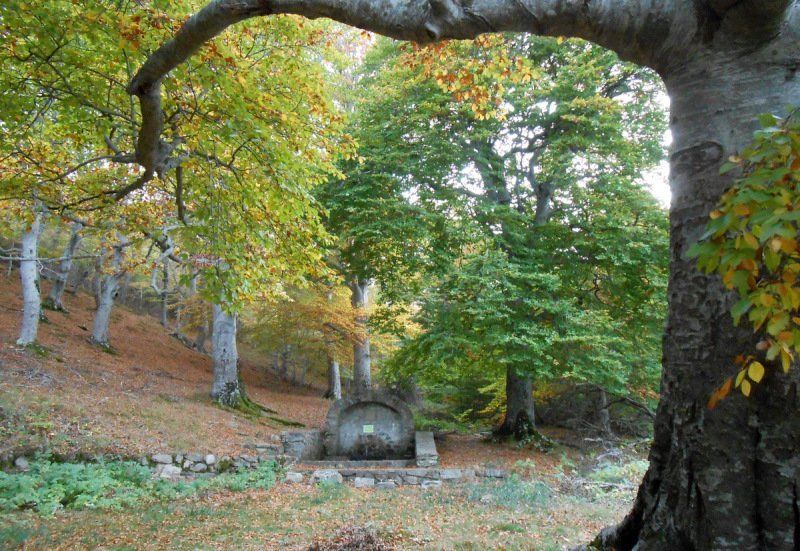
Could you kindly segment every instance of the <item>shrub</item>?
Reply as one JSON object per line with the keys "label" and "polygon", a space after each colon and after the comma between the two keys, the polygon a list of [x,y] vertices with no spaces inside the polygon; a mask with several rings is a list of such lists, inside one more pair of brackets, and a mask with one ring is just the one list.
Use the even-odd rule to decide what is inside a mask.
{"label": "shrub", "polygon": [[523,480],[517,474],[513,474],[500,483],[494,482],[485,482],[471,487],[468,498],[473,501],[479,501],[487,495],[491,497],[490,503],[512,509],[523,507],[534,508],[540,508],[546,506],[552,495],[552,489],[544,482],[540,480]]}
{"label": "shrub", "polygon": [[118,509],[144,499],[171,499],[204,491],[224,489],[234,491],[241,491],[251,488],[268,488],[275,483],[277,464],[269,462],[262,463],[256,469],[199,479],[189,482],[175,483],[153,478],[150,469],[134,462],[115,461],[88,464],[68,463],[55,463],[42,458],[31,462],[29,471],[24,473],[0,473],[0,512],[31,508],[43,515],[50,515],[63,508],[80,508]]}

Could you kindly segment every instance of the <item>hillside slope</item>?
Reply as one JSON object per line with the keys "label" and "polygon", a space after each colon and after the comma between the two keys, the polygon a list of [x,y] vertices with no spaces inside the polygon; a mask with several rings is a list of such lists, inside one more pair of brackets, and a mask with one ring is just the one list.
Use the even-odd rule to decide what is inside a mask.
{"label": "hillside slope", "polygon": [[[18,274],[14,273],[0,275],[0,464],[44,447],[60,454],[116,453],[133,457],[158,452],[211,452],[225,456],[244,452],[246,443],[263,442],[288,427],[268,417],[320,428],[331,402],[321,397],[324,389],[289,384],[259,363],[258,355],[244,348],[242,356],[243,375],[247,392],[253,400],[276,411],[275,415],[255,419],[214,405],[209,396],[212,377],[211,358],[188,348],[169,335],[154,317],[134,312],[124,306],[114,306],[109,340],[116,353],[110,354],[88,343],[94,305],[94,298],[84,293],[64,296],[69,313],[46,312],[49,321],[39,325],[39,349],[22,349],[15,345],[21,314]],[[477,435],[450,435],[438,439],[437,446],[443,466],[469,466],[483,464],[511,466],[519,461],[535,459],[541,469],[553,469],[560,457],[510,445],[496,445]]]}
{"label": "hillside slope", "polygon": [[[116,353],[111,354],[89,344],[88,339],[92,318],[93,298],[83,293],[64,296],[69,313],[47,312],[48,322],[40,324],[39,339],[42,350],[22,350],[14,344],[19,326],[21,310],[18,274],[0,275],[0,454],[9,455],[12,450],[47,445],[64,454],[77,450],[135,455],[158,450],[207,450],[223,453],[238,453],[246,442],[263,441],[287,427],[270,419],[254,419],[214,406],[208,395],[211,385],[212,364],[210,358],[186,347],[167,333],[154,318],[137,314],[123,306],[115,307],[112,317],[110,342]],[[291,386],[244,358],[243,363],[245,385],[252,399],[276,411],[279,417],[309,426],[320,426],[330,402],[320,397],[322,390]]]}

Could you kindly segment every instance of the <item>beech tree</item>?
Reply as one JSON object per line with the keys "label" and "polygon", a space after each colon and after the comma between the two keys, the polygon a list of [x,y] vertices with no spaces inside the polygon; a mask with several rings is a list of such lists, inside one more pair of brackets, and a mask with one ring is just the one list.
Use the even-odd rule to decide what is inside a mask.
{"label": "beech tree", "polygon": [[81,232],[85,224],[79,220],[73,220],[70,225],[70,236],[64,249],[56,271],[56,275],[47,298],[43,305],[48,308],[59,311],[66,311],[62,301],[64,292],[66,289],[73,263],[73,258],[82,238]]}
{"label": "beech tree", "polygon": [[131,82],[129,90],[140,98],[143,118],[136,156],[147,172],[164,166],[170,152],[160,146],[161,127],[160,90],[163,77],[225,28],[248,17],[286,13],[330,18],[400,39],[423,42],[452,38],[470,38],[486,32],[511,31],[584,38],[616,51],[622,58],[655,69],[664,80],[671,100],[671,262],[668,321],[664,341],[662,389],[649,468],[630,514],[618,527],[604,531],[595,542],[598,547],[621,549],[787,549],[799,546],[798,489],[800,426],[796,400],[797,370],[771,375],[751,399],[725,400],[713,411],[706,410],[709,388],[728,377],[737,355],[751,353],[756,343],[749,329],[734,327],[730,312],[731,296],[716,276],[703,274],[685,253],[701,234],[708,216],[736,173],[719,174],[721,164],[748,144],[758,114],[768,111],[780,116],[800,95],[800,3],[796,0],[675,0],[670,2],[541,0],[478,0],[470,3],[451,0],[370,1],[294,0],[216,0],[188,20],[174,38],[156,50]]}
{"label": "beech tree", "polygon": [[[580,40],[561,41],[531,36],[492,35],[475,41],[446,43],[422,50],[382,39],[367,54],[358,85],[366,90],[357,104],[354,134],[364,160],[341,186],[335,221],[349,229],[347,243],[369,242],[372,264],[384,267],[381,279],[391,275],[387,263],[404,274],[398,286],[422,288],[412,299],[423,306],[423,334],[406,342],[417,349],[392,362],[392,379],[425,369],[428,388],[481,388],[495,397],[485,411],[494,415],[504,408],[507,414],[495,433],[524,439],[535,429],[532,384],[561,376],[592,381],[618,392],[628,392],[632,375],[646,370],[652,382],[663,324],[667,248],[666,215],[641,187],[641,173],[663,157],[661,142],[667,118],[655,100],[661,88],[652,71],[621,62],[613,53]],[[387,247],[393,238],[403,237],[426,215],[433,220],[438,212],[453,239],[433,239],[437,224],[418,224],[416,233],[394,248]],[[434,241],[420,252],[441,262],[408,262],[415,256],[410,243],[419,244]],[[504,89],[499,108],[492,95]],[[387,209],[394,188],[396,208]],[[510,73],[508,67],[519,67],[521,76]],[[447,263],[446,248],[456,249]],[[478,410],[473,402],[462,409]],[[383,179],[395,187],[378,184]]]}
{"label": "beech tree", "polygon": [[23,304],[22,322],[19,337],[16,342],[18,345],[25,346],[36,343],[39,322],[41,317],[41,306],[38,248],[44,214],[41,204],[35,204],[32,208],[33,212],[30,220],[26,220],[26,226],[21,242],[20,270]]}

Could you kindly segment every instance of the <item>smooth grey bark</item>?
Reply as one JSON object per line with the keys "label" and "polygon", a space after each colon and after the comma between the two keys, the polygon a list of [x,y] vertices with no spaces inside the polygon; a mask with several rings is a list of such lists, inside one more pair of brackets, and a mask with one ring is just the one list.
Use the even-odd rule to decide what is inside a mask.
{"label": "smooth grey bark", "polygon": [[[193,345],[196,350],[205,354],[206,352],[205,344],[209,333],[208,308],[206,305],[205,300],[201,303],[203,306],[199,315],[200,319],[199,320],[197,332]],[[199,272],[196,272],[191,279],[190,284],[190,290],[191,296],[196,296],[198,292],[198,284]]]}
{"label": "smooth grey bark", "polygon": [[159,300],[159,318],[161,326],[166,328],[168,325],[168,297],[169,277],[168,258],[162,255],[162,260],[160,273],[161,277],[161,282],[159,286],[158,280],[159,270],[154,269],[151,275],[151,286]]}
{"label": "smooth grey bark", "polygon": [[213,304],[212,338],[213,380],[211,394],[212,399],[225,406],[236,407],[245,397],[240,378],[238,361],[237,338],[237,317],[229,313],[219,304]]}
{"label": "smooth grey bark", "polygon": [[47,307],[54,310],[65,311],[62,300],[67,285],[73,262],[73,258],[82,237],[80,233],[84,225],[80,222],[76,221],[71,224],[70,237],[62,255],[62,257],[57,270],[55,279],[50,290],[47,301]]}
{"label": "smooth grey bark", "polygon": [[351,291],[351,304],[356,311],[355,318],[355,324],[358,334],[353,343],[353,368],[354,390],[357,395],[364,395],[370,392],[372,387],[371,378],[371,355],[368,325],[368,317],[366,310],[368,299],[369,288],[371,284],[370,280],[360,280],[356,279],[348,284]]}
{"label": "smooth grey bark", "polygon": [[88,268],[82,270],[76,278],[71,290],[69,290],[70,295],[75,295],[84,283],[90,274],[90,270]]}
{"label": "smooth grey bark", "polygon": [[160,296],[160,322],[163,327],[167,327],[169,322],[168,317],[168,299],[169,277],[169,272],[168,261],[164,260],[162,267],[162,276]]}
{"label": "smooth grey bark", "polygon": [[340,370],[340,366],[335,354],[329,351],[327,354],[327,370],[328,388],[325,397],[330,398],[334,400],[338,400],[342,398],[342,392]]}
{"label": "smooth grey bark", "polygon": [[96,298],[97,306],[93,320],[90,342],[97,345],[105,347],[109,347],[109,330],[111,313],[119,288],[120,283],[127,271],[124,265],[124,250],[128,245],[128,240],[123,236],[118,236],[118,242],[112,246],[112,253],[110,265],[105,274],[99,273]]}
{"label": "smooth grey bark", "polygon": [[123,278],[118,291],[117,297],[117,301],[124,304],[127,301],[130,288],[131,274],[128,270]]}
{"label": "smooth grey bark", "polygon": [[611,427],[608,394],[605,389],[601,388],[598,391],[599,404],[598,413],[598,422],[603,433],[609,436],[614,435]]}
{"label": "smooth grey bark", "polygon": [[781,114],[800,98],[800,3],[796,0],[473,0],[276,0],[214,1],[187,22],[175,38],[153,53],[128,88],[141,99],[142,119],[136,158],[150,174],[167,164],[170,146],[161,141],[160,85],[166,74],[230,24],[250,17],[275,13],[296,13],[312,17],[324,16],[396,38],[422,41],[446,38],[469,38],[488,31],[524,31],[544,35],[586,38],[615,51],[624,59],[654,68],[664,78],[671,100],[672,152],[670,158],[671,206],[671,266],[668,321],[665,333],[662,386],[649,467],[630,515],[618,526],[604,531],[593,544],[596,548],[649,550],[716,549],[800,549],[800,457],[799,377],[796,369],[788,375],[772,370],[750,400],[731,396],[711,412],[705,406],[709,393],[731,373],[734,357],[755,351],[751,329],[734,327],[729,312],[733,297],[724,291],[718,278],[702,274],[684,254],[700,233],[721,193],[731,185],[733,175],[719,176],[719,165],[750,142],[756,115],[766,111]]}
{"label": "smooth grey bark", "polygon": [[35,343],[38,332],[38,327],[41,316],[41,301],[39,283],[38,256],[38,246],[44,214],[38,206],[34,208],[34,217],[30,225],[26,230],[21,240],[20,273],[23,303],[23,312],[20,332],[16,344],[21,346],[25,346]]}
{"label": "smooth grey bark", "polygon": [[[94,264],[94,271],[92,281],[92,291],[95,302],[95,307],[99,308],[101,299],[102,283],[103,259],[103,255],[97,255]],[[101,239],[100,249],[104,248],[106,243],[105,239]]]}
{"label": "smooth grey bark", "polygon": [[201,315],[201,319],[198,328],[196,337],[194,341],[194,348],[199,352],[205,354],[207,351],[205,346],[208,336],[208,320],[207,316],[204,311]]}

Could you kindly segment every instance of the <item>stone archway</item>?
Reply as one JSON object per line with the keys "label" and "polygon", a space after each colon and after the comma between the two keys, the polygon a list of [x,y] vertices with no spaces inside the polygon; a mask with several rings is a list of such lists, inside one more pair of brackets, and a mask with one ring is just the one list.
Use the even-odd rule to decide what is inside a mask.
{"label": "stone archway", "polygon": [[379,391],[372,391],[365,395],[347,397],[335,402],[327,414],[324,432],[324,444],[327,457],[345,457],[349,459],[360,460],[367,459],[371,460],[394,459],[410,457],[414,440],[414,426],[412,414],[408,407],[398,398]]}

